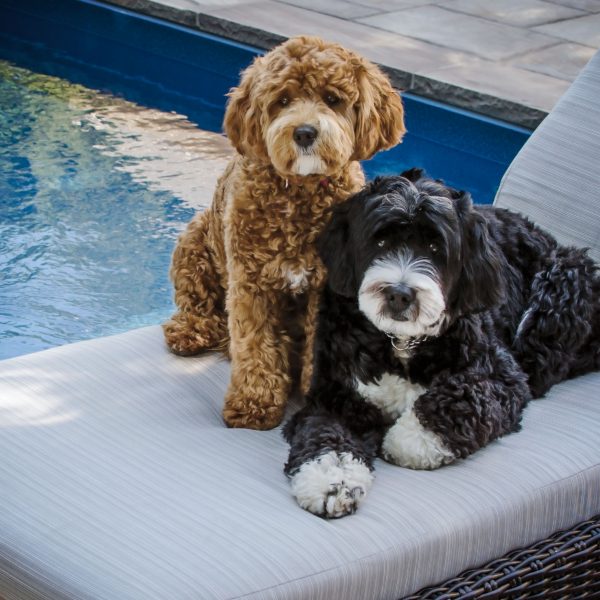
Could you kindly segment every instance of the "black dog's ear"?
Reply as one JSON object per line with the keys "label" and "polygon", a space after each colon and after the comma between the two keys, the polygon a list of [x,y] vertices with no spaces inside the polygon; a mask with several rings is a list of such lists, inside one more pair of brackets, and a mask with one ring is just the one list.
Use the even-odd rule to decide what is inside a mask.
{"label": "black dog's ear", "polygon": [[328,285],[335,293],[351,298],[356,292],[355,279],[350,255],[349,240],[349,214],[351,207],[352,199],[334,207],[331,219],[319,237],[317,247],[320,257],[328,271]]}
{"label": "black dog's ear", "polygon": [[425,171],[420,168],[413,167],[413,168],[404,171],[399,175],[405,178],[414,183],[421,179],[426,177]]}
{"label": "black dog's ear", "polygon": [[505,281],[504,277],[508,266],[504,255],[495,240],[490,235],[485,217],[473,209],[471,198],[468,193],[461,192],[455,200],[457,212],[462,225],[461,272],[454,301],[454,308],[461,314],[485,310],[504,301],[506,296]]}

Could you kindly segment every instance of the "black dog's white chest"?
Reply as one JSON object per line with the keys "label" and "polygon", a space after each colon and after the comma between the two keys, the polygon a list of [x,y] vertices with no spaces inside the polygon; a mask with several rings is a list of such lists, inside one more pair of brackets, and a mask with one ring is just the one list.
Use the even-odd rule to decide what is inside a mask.
{"label": "black dog's white chest", "polygon": [[386,372],[373,382],[365,383],[357,379],[355,383],[356,390],[365,400],[378,407],[384,415],[394,419],[399,418],[406,410],[410,410],[419,396],[423,394],[426,390],[422,385],[413,382],[401,376]]}

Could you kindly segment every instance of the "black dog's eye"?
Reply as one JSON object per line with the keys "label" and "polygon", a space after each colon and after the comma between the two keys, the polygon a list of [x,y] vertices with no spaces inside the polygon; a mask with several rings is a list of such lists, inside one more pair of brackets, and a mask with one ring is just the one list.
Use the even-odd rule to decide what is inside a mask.
{"label": "black dog's eye", "polygon": [[325,101],[328,106],[332,107],[340,103],[340,98],[334,94],[332,93],[327,93],[324,98]]}
{"label": "black dog's eye", "polygon": [[287,106],[289,103],[289,97],[286,95],[284,95],[279,98],[278,103],[282,106]]}
{"label": "black dog's eye", "polygon": [[380,248],[384,248],[386,244],[386,240],[384,239],[379,239],[377,242],[377,246]]}
{"label": "black dog's eye", "polygon": [[439,246],[435,243],[433,242],[429,244],[429,249],[432,254],[437,254],[439,251]]}

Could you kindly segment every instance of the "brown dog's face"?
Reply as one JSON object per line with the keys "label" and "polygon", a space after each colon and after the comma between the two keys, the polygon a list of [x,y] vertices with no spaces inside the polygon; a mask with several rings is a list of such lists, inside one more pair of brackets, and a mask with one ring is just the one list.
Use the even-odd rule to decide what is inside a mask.
{"label": "brown dog's face", "polygon": [[393,146],[400,141],[404,131],[403,112],[401,100],[384,75],[371,63],[338,45],[310,37],[298,37],[287,41],[253,63],[243,74],[240,85],[231,91],[224,122],[227,135],[240,153],[258,160],[269,161],[282,176],[304,176],[312,174],[333,175],[351,160],[367,159],[379,150]]}

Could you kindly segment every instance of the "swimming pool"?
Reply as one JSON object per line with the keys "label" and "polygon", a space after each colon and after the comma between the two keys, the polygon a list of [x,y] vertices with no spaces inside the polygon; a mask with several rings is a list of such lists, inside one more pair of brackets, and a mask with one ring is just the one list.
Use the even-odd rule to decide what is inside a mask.
{"label": "swimming pool", "polygon": [[[0,359],[69,342],[109,334],[162,321],[173,310],[167,270],[175,238],[196,209],[209,203],[213,186],[231,151],[220,134],[225,92],[237,82],[239,71],[251,61],[257,50],[91,1],[0,0],[3,19],[0,23],[0,229]],[[405,94],[408,134],[402,146],[381,154],[364,164],[368,176],[399,171],[416,164],[454,185],[471,190],[477,201],[490,202],[503,172],[530,132]]]}

